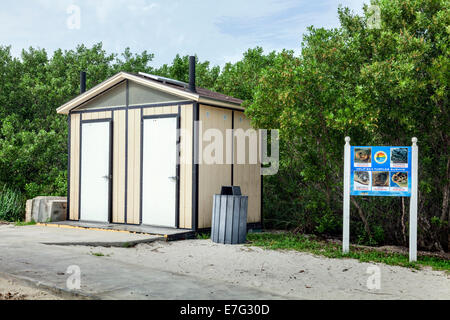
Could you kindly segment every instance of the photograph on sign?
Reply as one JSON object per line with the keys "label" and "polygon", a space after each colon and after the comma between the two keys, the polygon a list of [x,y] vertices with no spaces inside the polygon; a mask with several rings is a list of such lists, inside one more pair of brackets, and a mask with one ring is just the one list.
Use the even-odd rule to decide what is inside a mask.
{"label": "photograph on sign", "polygon": [[391,153],[390,157],[391,161],[391,167],[396,168],[407,168],[408,166],[408,148],[391,148]]}
{"label": "photograph on sign", "polygon": [[389,191],[389,172],[385,171],[373,171],[372,174],[372,190],[375,191]]}
{"label": "photograph on sign", "polygon": [[398,191],[407,192],[408,190],[408,183],[409,181],[407,172],[399,172],[391,174],[390,185],[392,191]]}
{"label": "photograph on sign", "polygon": [[371,148],[356,148],[354,152],[354,166],[357,167],[370,167],[371,165],[371,158],[372,160],[371,152]]}
{"label": "photograph on sign", "polygon": [[371,181],[371,177],[370,172],[366,171],[355,171],[354,174],[354,186],[355,190],[362,191],[369,191],[370,189]]}

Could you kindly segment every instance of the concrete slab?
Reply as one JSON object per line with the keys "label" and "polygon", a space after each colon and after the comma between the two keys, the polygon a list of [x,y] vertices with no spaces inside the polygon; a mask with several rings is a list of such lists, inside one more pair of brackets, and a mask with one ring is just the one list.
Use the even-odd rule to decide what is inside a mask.
{"label": "concrete slab", "polygon": [[121,224],[99,223],[94,222],[72,221],[60,221],[62,222],[42,223],[37,224],[41,226],[68,228],[72,228],[94,230],[101,230],[123,232],[139,234],[154,235],[163,236],[169,241],[183,239],[190,239],[195,237],[195,231],[188,229],[181,229],[160,227],[141,225],[127,225]]}
{"label": "concrete slab", "polygon": [[77,245],[111,247],[131,247],[140,243],[147,243],[159,240],[166,240],[161,236],[123,232],[118,232],[103,230],[75,229],[76,228],[52,228],[40,225],[23,227],[17,227],[10,225],[8,226],[3,226],[3,231],[1,235],[2,240],[30,243],[37,243],[51,245]]}

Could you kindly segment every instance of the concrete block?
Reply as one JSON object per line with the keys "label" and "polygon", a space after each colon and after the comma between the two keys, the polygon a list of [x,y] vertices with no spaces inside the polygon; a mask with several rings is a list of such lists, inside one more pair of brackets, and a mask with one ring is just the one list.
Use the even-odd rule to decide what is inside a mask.
{"label": "concrete block", "polygon": [[33,200],[31,199],[26,201],[26,206],[25,221],[27,222],[31,222],[32,220],[32,212]]}
{"label": "concrete block", "polygon": [[27,214],[26,218],[28,222],[32,220],[36,222],[51,222],[62,221],[66,220],[67,198],[63,197],[38,197],[27,201]]}

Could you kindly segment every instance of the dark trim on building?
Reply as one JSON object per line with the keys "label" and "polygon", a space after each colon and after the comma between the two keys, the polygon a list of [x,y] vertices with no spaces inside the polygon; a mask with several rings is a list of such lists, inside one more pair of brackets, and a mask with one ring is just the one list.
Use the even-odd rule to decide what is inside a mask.
{"label": "dark trim on building", "polygon": [[82,170],[81,166],[82,160],[82,124],[83,124],[82,120],[82,116],[80,114],[79,129],[79,167],[78,171],[79,171],[78,191],[78,217],[77,221],[81,221],[81,186]]}
{"label": "dark trim on building", "polygon": [[129,100],[129,82],[130,81],[126,80],[126,93],[127,91],[126,98],[125,119],[125,173],[125,184],[124,207],[124,222],[128,224],[128,211],[127,213],[128,205],[128,145],[129,131],[128,133],[129,127],[129,112],[128,108]]}
{"label": "dark trim on building", "polygon": [[[198,103],[193,100],[187,100],[185,101],[179,101],[162,103],[146,104],[129,106],[128,108],[129,110],[138,109],[150,108],[161,107],[171,106],[184,105],[188,105]],[[73,114],[91,113],[104,112],[113,111],[126,110],[128,106],[119,106],[115,107],[111,107],[95,109],[79,110],[69,111]],[[245,110],[235,108],[227,107],[203,103],[199,103],[202,105],[216,108],[229,110],[241,112],[245,112]]]}
{"label": "dark trim on building", "polygon": [[198,184],[199,185],[199,132],[198,124],[200,111],[199,103],[195,102],[193,106],[193,150],[192,173],[192,227],[193,231],[198,229],[198,220],[199,210],[198,206],[199,192]]}
{"label": "dark trim on building", "polygon": [[[139,109],[143,109],[161,107],[173,106],[188,105],[195,103],[194,101],[188,100],[190,101],[185,101],[166,103],[145,104],[141,105],[129,106],[128,109],[130,110]],[[91,113],[115,111],[126,110],[128,106],[122,106],[118,107],[113,107],[97,109],[79,110],[75,111],[71,111],[72,114],[78,114]],[[127,99],[128,101],[129,104],[129,95]]]}
{"label": "dark trim on building", "polygon": [[176,186],[176,210],[175,225],[177,229],[179,228],[180,224],[180,199],[181,189],[180,191],[181,186],[180,182],[181,178],[180,173],[181,151],[181,105],[178,106],[177,125],[176,150],[177,157],[176,168],[177,185]]}
{"label": "dark trim on building", "polygon": [[109,179],[108,191],[109,195],[108,208],[109,218],[108,222],[111,223],[113,220],[113,187],[114,179],[113,174],[113,170],[114,148],[114,124],[112,116],[109,121],[110,127],[110,137],[109,141],[110,145],[109,156],[109,175],[108,173]]}
{"label": "dark trim on building", "polygon": [[141,109],[140,118],[140,193],[139,206],[140,204],[139,211],[139,225],[142,225],[143,209],[143,151],[144,145],[143,141],[144,133],[144,116],[142,111]]}
{"label": "dark trim on building", "polygon": [[[181,101],[178,101],[162,103],[146,104],[129,106],[128,109],[132,110],[133,109],[151,108],[160,107],[170,106],[183,105],[188,105],[193,104],[198,102],[191,100],[185,100]],[[95,109],[77,110],[72,110],[78,107],[73,108],[70,112],[73,114],[90,113],[113,111],[126,110],[128,106],[119,106],[115,107],[111,107]],[[210,107],[235,111],[242,112],[246,111],[241,109],[235,108],[227,107],[216,105],[203,103],[199,103],[199,104]],[[126,81],[128,80],[123,80]],[[93,99],[96,97],[92,98]]]}
{"label": "dark trim on building", "polygon": [[[112,167],[111,176],[112,177],[111,182],[112,191],[111,202],[115,199],[113,199],[114,187],[114,167]],[[111,120],[113,124],[113,127],[115,124],[115,112],[113,111],[111,111]],[[113,206],[111,208],[111,216],[110,223],[114,223]],[[114,149],[114,144],[110,147],[112,147],[111,151],[112,155],[112,159],[114,159],[114,154],[115,156]],[[114,138],[114,130],[113,128],[112,135]]]}
{"label": "dark trim on building", "polygon": [[126,107],[129,108],[129,102],[130,98],[129,89],[129,80],[126,80]]}
{"label": "dark trim on building", "polygon": [[70,188],[71,178],[70,180],[71,174],[71,121],[72,119],[71,114],[69,111],[68,120],[68,156],[67,177],[67,205],[66,220],[70,220],[70,192],[71,192]]}
{"label": "dark trim on building", "polygon": [[116,111],[125,110],[127,109],[125,105],[124,107],[112,107],[100,109],[94,109],[75,111],[71,111],[72,114],[83,114],[94,113],[103,112],[107,112],[111,111],[112,112]]}
{"label": "dark trim on building", "polygon": [[232,130],[231,153],[231,186],[234,186],[234,134],[235,126],[234,117],[234,113],[235,111],[233,109],[232,114]]}
{"label": "dark trim on building", "polygon": [[88,120],[84,120],[80,119],[80,122],[84,124],[87,123],[99,123],[103,122],[112,121],[112,117],[108,118],[98,119]]}
{"label": "dark trim on building", "polygon": [[140,105],[130,106],[129,109],[142,109],[159,107],[176,106],[187,105],[195,103],[193,102],[195,101],[187,100],[189,101],[184,101],[161,103],[150,104],[146,104]]}
{"label": "dark trim on building", "polygon": [[143,118],[144,120],[149,119],[154,119],[171,118],[176,118],[178,117],[178,113],[174,114],[165,114],[153,115],[143,116]]}
{"label": "dark trim on building", "polygon": [[141,114],[141,133],[140,156],[140,216],[140,220],[139,224],[142,225],[143,211],[143,169],[144,135],[144,120],[153,119],[160,119],[175,118],[177,119],[176,128],[176,136],[177,134],[176,143],[176,174],[177,180],[176,184],[175,205],[175,229],[179,228],[180,201],[180,149],[180,136],[181,114],[181,106],[178,106],[178,114],[168,114],[152,115],[144,116],[142,111]]}

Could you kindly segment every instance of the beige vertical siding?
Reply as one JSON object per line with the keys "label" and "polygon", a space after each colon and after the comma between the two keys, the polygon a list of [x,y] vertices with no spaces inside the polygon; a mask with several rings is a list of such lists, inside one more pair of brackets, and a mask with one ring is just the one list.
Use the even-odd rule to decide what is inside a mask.
{"label": "beige vertical siding", "polygon": [[[261,181],[259,155],[257,158],[258,164],[248,164],[249,158],[248,151],[249,153],[248,138],[246,145],[246,164],[237,164],[237,153],[236,155],[237,142],[235,137],[234,142],[234,157],[235,161],[234,170],[234,185],[241,187],[242,194],[248,195],[249,199],[248,204],[248,222],[251,223],[261,222]],[[244,113],[235,111],[234,114],[234,129],[242,129],[246,131],[251,128],[250,120],[245,117]],[[259,137],[258,142],[259,144]]]}
{"label": "beige vertical siding", "polygon": [[126,126],[126,110],[119,110],[114,112],[113,123],[113,165],[113,183],[112,206],[113,223],[125,223],[125,148]]}
{"label": "beige vertical siding", "polygon": [[133,109],[128,111],[128,165],[127,180],[128,178],[127,187],[127,224],[140,224],[140,174],[141,173],[140,166],[141,129],[141,109]]}
{"label": "beige vertical siding", "polygon": [[[212,215],[212,209],[213,195],[220,193],[222,186],[231,185],[231,164],[215,164],[208,165],[203,163],[199,165],[199,185],[198,214],[198,228],[207,228],[211,227]],[[226,137],[226,130],[232,128],[232,111],[224,109],[200,105],[200,120],[202,124],[202,133],[209,129],[217,129],[221,131],[224,138]],[[226,159],[226,142],[223,145],[223,153],[224,157],[223,162],[225,163]],[[203,142],[200,147],[202,154],[204,149],[210,142]]]}
{"label": "beige vertical siding", "polygon": [[71,128],[70,151],[71,156],[70,161],[70,213],[69,211],[70,220],[79,220],[79,183],[80,173],[79,169],[80,163],[80,120],[81,116],[78,114],[71,114]]}
{"label": "beige vertical siding", "polygon": [[193,126],[193,106],[191,105],[181,106],[181,134],[180,157],[180,212],[179,227],[188,229],[192,228],[192,164],[193,148],[192,144],[193,140],[192,132]]}
{"label": "beige vertical siding", "polygon": [[104,111],[102,112],[83,113],[82,115],[82,119],[83,121],[88,120],[95,120],[108,119],[112,117],[112,112],[110,111]]}
{"label": "beige vertical siding", "polygon": [[[160,107],[152,107],[143,109],[143,115],[146,116],[156,115],[173,114],[177,114],[178,112],[178,106],[176,105],[172,106]],[[184,108],[184,106],[181,107]]]}

